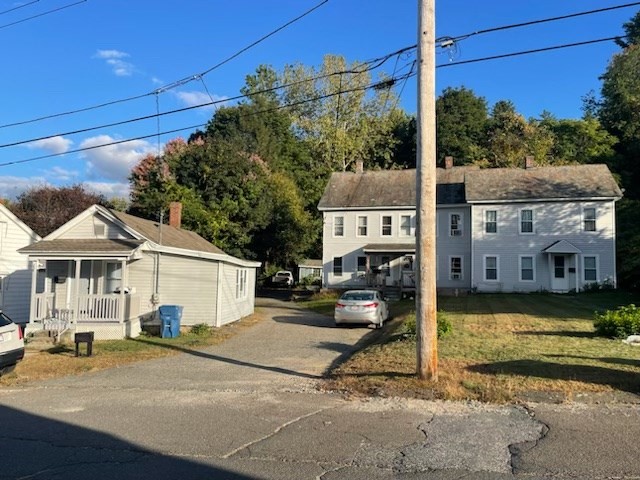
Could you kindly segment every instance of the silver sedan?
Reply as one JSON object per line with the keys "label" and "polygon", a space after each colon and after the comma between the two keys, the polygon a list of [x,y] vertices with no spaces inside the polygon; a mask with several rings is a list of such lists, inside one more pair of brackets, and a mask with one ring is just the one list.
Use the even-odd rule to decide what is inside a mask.
{"label": "silver sedan", "polygon": [[344,293],[336,303],[334,317],[336,325],[347,323],[359,323],[372,324],[378,328],[382,327],[383,323],[389,318],[389,311],[386,299],[377,290],[349,290]]}

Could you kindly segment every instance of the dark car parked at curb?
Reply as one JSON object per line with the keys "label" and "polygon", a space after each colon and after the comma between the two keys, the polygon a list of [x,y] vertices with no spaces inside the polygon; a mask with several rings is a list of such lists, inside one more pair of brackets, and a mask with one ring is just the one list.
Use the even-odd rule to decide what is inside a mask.
{"label": "dark car parked at curb", "polygon": [[22,327],[14,322],[7,316],[0,311],[0,376],[13,371],[18,362],[23,359],[25,350]]}

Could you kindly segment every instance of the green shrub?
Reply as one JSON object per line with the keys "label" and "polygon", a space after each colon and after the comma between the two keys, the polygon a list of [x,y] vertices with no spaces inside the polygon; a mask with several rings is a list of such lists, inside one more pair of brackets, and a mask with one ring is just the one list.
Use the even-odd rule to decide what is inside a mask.
{"label": "green shrub", "polygon": [[640,309],[631,303],[629,306],[622,306],[614,310],[608,310],[602,313],[596,312],[594,323],[595,330],[597,335],[612,338],[622,338],[636,334],[640,334]]}
{"label": "green shrub", "polygon": [[[446,313],[442,311],[437,311],[437,334],[438,338],[442,338],[451,333],[453,328],[451,323]],[[415,313],[410,313],[407,317],[404,322],[404,333],[411,337],[415,337],[417,333],[416,317]]]}
{"label": "green shrub", "polygon": [[202,323],[200,323],[192,326],[190,331],[193,335],[200,336],[207,336],[211,335],[212,331],[212,327],[206,324]]}

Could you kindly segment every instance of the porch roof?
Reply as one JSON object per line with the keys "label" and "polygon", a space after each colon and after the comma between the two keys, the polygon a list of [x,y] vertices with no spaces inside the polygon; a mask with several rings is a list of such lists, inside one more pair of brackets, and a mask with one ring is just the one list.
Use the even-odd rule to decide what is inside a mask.
{"label": "porch roof", "polygon": [[544,253],[561,254],[578,254],[583,252],[581,250],[571,243],[565,240],[560,240],[553,243],[541,251]]}
{"label": "porch roof", "polygon": [[416,248],[414,243],[398,243],[394,244],[390,243],[388,244],[368,244],[363,247],[364,253],[415,253]]}
{"label": "porch roof", "polygon": [[53,240],[44,240],[20,249],[20,252],[31,256],[44,255],[51,255],[78,256],[103,254],[108,255],[119,254],[130,255],[144,243],[144,240],[121,239],[55,239]]}

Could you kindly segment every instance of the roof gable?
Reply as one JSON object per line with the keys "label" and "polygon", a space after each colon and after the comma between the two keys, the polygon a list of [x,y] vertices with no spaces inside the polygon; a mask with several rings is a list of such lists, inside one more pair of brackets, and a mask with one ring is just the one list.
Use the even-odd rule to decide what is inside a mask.
{"label": "roof gable", "polygon": [[26,224],[21,220],[12,212],[4,205],[0,203],[0,215],[5,217],[8,220],[15,224],[19,228],[23,231],[34,241],[38,241],[41,237],[36,233]]}

